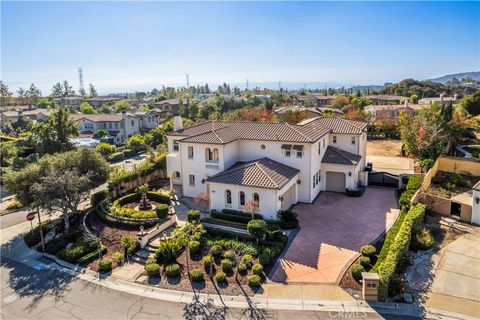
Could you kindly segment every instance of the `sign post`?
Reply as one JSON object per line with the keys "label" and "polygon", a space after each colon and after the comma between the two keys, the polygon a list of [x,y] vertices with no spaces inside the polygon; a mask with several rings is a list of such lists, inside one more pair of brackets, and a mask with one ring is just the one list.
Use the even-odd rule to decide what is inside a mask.
{"label": "sign post", "polygon": [[41,221],[40,212],[37,207],[37,211],[33,213],[36,214],[38,214],[39,227],[40,233],[41,242],[42,250],[43,254],[45,251],[45,247],[43,233],[43,229]]}
{"label": "sign post", "polygon": [[26,220],[29,221],[30,221],[31,225],[31,233],[33,236],[33,221],[35,218],[35,213],[33,212],[31,212],[26,215]]}

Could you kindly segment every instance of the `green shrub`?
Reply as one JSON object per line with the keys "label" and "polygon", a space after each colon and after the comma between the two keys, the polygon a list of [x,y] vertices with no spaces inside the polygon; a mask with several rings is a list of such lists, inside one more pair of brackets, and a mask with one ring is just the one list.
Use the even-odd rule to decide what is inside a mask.
{"label": "green shrub", "polygon": [[[222,209],[222,213],[227,214],[242,216],[247,217],[251,220],[252,219],[252,215],[249,213],[248,213],[241,211],[229,209]],[[263,216],[260,214],[254,214],[254,219],[263,219]]]}
{"label": "green shrub", "polygon": [[232,270],[233,266],[233,262],[231,260],[227,259],[222,259],[221,262],[221,266],[222,270],[226,272]]}
{"label": "green shrub", "polygon": [[247,228],[247,229],[252,236],[257,239],[257,241],[264,238],[266,233],[267,227],[267,223],[263,220],[255,219],[257,220],[252,220],[248,223]]}
{"label": "green shrub", "polygon": [[110,271],[112,268],[112,260],[107,258],[106,259],[102,259],[99,263],[99,270],[102,271]]}
{"label": "green shrub", "polygon": [[[24,235],[24,240],[27,245],[27,246],[31,247],[39,243],[40,243],[41,239],[40,234],[40,230],[39,225],[32,230]],[[42,223],[42,227],[43,233],[44,235],[50,231],[53,227],[53,224],[51,220],[47,220],[43,222]]]}
{"label": "green shrub", "polygon": [[213,256],[217,257],[221,256],[221,255],[223,251],[222,247],[219,245],[213,245],[211,248],[211,252]]}
{"label": "green shrub", "polygon": [[246,254],[242,257],[241,262],[244,263],[247,267],[251,267],[253,259],[252,255],[248,254]]}
{"label": "green shrub", "polygon": [[[69,242],[63,238],[59,237],[60,238],[53,239],[47,243],[45,245],[45,252],[54,255],[61,250],[65,249]],[[38,246],[36,250],[41,251],[41,246]]]}
{"label": "green shrub", "polygon": [[96,242],[87,240],[81,238],[69,249],[64,249],[59,251],[56,255],[58,258],[74,264],[78,263],[81,258],[86,255],[98,249],[98,245]]}
{"label": "green shrub", "polygon": [[100,202],[108,198],[109,196],[109,191],[106,189],[102,190],[101,190],[91,195],[90,201],[92,206],[92,207],[96,207]]}
{"label": "green shrub", "polygon": [[192,281],[197,282],[205,281],[204,280],[204,274],[202,270],[200,269],[194,269],[190,271],[190,276]]}
{"label": "green shrub", "polygon": [[125,258],[123,253],[116,251],[113,255],[116,261],[120,264],[122,264],[123,263]]}
{"label": "green shrub", "polygon": [[212,210],[210,215],[212,219],[213,218],[228,221],[241,223],[243,224],[247,224],[251,219],[252,221],[251,216],[239,215],[237,214],[221,213],[215,210]]}
{"label": "green shrub", "polygon": [[202,259],[202,261],[203,265],[206,270],[210,270],[210,268],[213,263],[213,258],[210,256],[204,256]]}
{"label": "green shrub", "polygon": [[241,274],[245,274],[248,270],[248,268],[246,264],[244,263],[240,263],[238,267],[238,272]]}
{"label": "green shrub", "polygon": [[154,263],[157,263],[157,259],[156,261],[155,257],[149,256],[151,257],[148,257],[145,263],[146,265]]}
{"label": "green shrub", "polygon": [[78,264],[83,265],[85,265],[99,258],[99,257],[107,252],[107,248],[103,245],[98,249],[85,255],[78,260]]}
{"label": "green shrub", "polygon": [[366,245],[361,247],[360,252],[363,256],[370,257],[371,257],[375,256],[376,252],[376,248],[372,245]]}
{"label": "green shrub", "polygon": [[207,218],[203,218],[199,220],[202,223],[207,223],[217,225],[226,226],[240,229],[247,230],[247,225],[243,223],[236,222],[224,220],[223,219]]}
{"label": "green shrub", "polygon": [[236,258],[236,256],[235,252],[231,250],[228,250],[224,252],[224,258],[231,260],[233,262],[235,262]]}
{"label": "green shrub", "polygon": [[131,255],[137,251],[139,246],[138,247],[138,242],[135,236],[127,236],[125,235],[121,237],[121,242],[124,249],[128,255]]}
{"label": "green shrub", "polygon": [[259,263],[255,263],[252,268],[252,273],[255,275],[261,275],[263,272],[263,266]]}
{"label": "green shrub", "polygon": [[169,207],[169,205],[165,204],[158,204],[155,209],[156,214],[159,219],[164,219],[168,217]]}
{"label": "green shrub", "polygon": [[261,280],[260,276],[256,275],[252,275],[248,277],[247,280],[248,285],[252,287],[259,287],[261,284]]}
{"label": "green shrub", "polygon": [[173,238],[171,238],[161,241],[155,254],[155,256],[158,262],[167,262],[171,263],[176,261],[182,250],[182,246],[179,241]]}
{"label": "green shrub", "polygon": [[365,268],[366,268],[366,269],[370,267],[370,257],[366,256],[361,256],[359,259],[358,263]]}
{"label": "green shrub", "polygon": [[419,188],[420,188],[423,181],[424,177],[423,175],[412,175],[411,177],[410,175],[408,182],[406,186],[406,190],[409,191],[413,191],[414,194]]}
{"label": "green shrub", "polygon": [[259,256],[259,263],[263,265],[268,265],[270,262],[271,257],[270,256],[268,253],[265,252],[263,253]]}
{"label": "green shrub", "polygon": [[152,191],[148,191],[147,194],[148,199],[157,202],[161,204],[165,204],[170,205],[171,201],[171,199],[170,195],[162,193]]}
{"label": "green shrub", "polygon": [[423,228],[417,232],[414,233],[410,246],[411,249],[415,251],[422,250],[427,250],[431,249],[434,245],[435,241],[429,230],[427,228]]}
{"label": "green shrub", "polygon": [[116,162],[120,161],[124,159],[124,155],[123,152],[113,152],[115,153],[110,154],[107,159],[110,162]]}
{"label": "green shrub", "polygon": [[175,263],[168,265],[165,269],[165,274],[170,277],[178,276],[180,273],[180,266],[176,263]]}
{"label": "green shrub", "polygon": [[388,296],[390,282],[395,278],[395,274],[398,266],[404,258],[408,250],[412,236],[413,226],[418,225],[422,222],[425,212],[425,206],[421,204],[413,205],[406,215],[404,220],[392,244],[390,245],[389,250],[384,259],[378,267],[377,271],[380,277],[379,294],[379,300],[385,300]]}
{"label": "green shrub", "polygon": [[200,219],[200,215],[201,215],[199,210],[189,210],[187,214],[187,218],[188,222],[193,223],[197,223]]}
{"label": "green shrub", "polygon": [[362,277],[361,273],[366,271],[362,265],[356,263],[355,265],[354,263],[350,269],[351,274],[356,281],[360,281],[362,278]]}
{"label": "green shrub", "polygon": [[194,254],[199,252],[201,247],[201,243],[198,241],[193,240],[188,243],[188,248],[191,254]]}
{"label": "green shrub", "polygon": [[151,277],[158,277],[160,274],[160,265],[156,263],[149,263],[151,264],[146,264],[146,266],[145,268],[148,276]]}
{"label": "green shrub", "polygon": [[220,271],[219,273],[218,271],[214,277],[215,281],[217,281],[217,283],[223,283],[227,281],[227,275],[223,272]]}
{"label": "green shrub", "polygon": [[278,211],[277,216],[281,221],[281,228],[286,229],[293,229],[298,228],[299,223],[298,218],[298,216],[294,211],[290,210],[282,210]]}

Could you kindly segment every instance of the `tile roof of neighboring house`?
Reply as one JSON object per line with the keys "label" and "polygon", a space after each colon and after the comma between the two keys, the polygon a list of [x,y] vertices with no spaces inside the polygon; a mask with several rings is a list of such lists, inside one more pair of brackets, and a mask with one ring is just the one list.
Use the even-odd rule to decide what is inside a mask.
{"label": "tile roof of neighboring house", "polygon": [[308,128],[315,129],[328,128],[332,130],[332,133],[343,134],[361,134],[367,130],[367,123],[359,121],[345,119],[337,117],[320,117],[316,118],[308,119],[300,123],[301,126]]}
{"label": "tile roof of neighboring house", "polygon": [[274,123],[224,121],[212,121],[197,125],[169,133],[168,135],[186,137],[180,141],[203,143],[211,143],[224,144],[238,139],[253,140],[313,143],[332,130],[328,127],[313,127],[296,125],[292,125],[285,123],[274,122]]}
{"label": "tile roof of neighboring house", "polygon": [[160,105],[167,104],[174,105],[178,105],[179,103],[178,99],[167,99],[169,100],[164,100],[153,103],[156,105]]}
{"label": "tile roof of neighboring house", "polygon": [[230,184],[272,189],[280,189],[284,186],[300,172],[299,170],[267,158],[262,158],[253,161],[245,162],[238,162],[228,169],[214,176],[207,179],[207,181],[212,182]]}
{"label": "tile roof of neighboring house", "polygon": [[33,110],[27,110],[22,112],[22,115],[37,115],[41,113],[41,114],[48,115],[52,112],[51,111],[47,109],[35,109]]}
{"label": "tile roof of neighboring house", "polygon": [[314,97],[318,100],[330,100],[335,98],[337,96],[331,95],[327,96],[321,95],[314,95]]}
{"label": "tile roof of neighboring house", "polygon": [[339,164],[346,165],[357,165],[361,158],[361,156],[359,155],[348,152],[341,149],[330,146],[328,146],[326,151],[323,157],[322,162],[323,163]]}
{"label": "tile roof of neighboring house", "polygon": [[18,112],[16,111],[4,111],[6,112],[1,112],[1,114],[7,117],[14,117],[18,116]]}
{"label": "tile roof of neighboring house", "polygon": [[445,97],[431,97],[423,98],[418,101],[420,105],[421,104],[430,104],[434,102],[439,102],[443,100],[443,102],[448,102],[452,101],[452,102],[456,101],[455,97],[449,97],[443,96]]}
{"label": "tile roof of neighboring house", "polygon": [[111,101],[124,100],[124,99],[119,97],[105,96],[99,96],[95,97],[85,98],[84,101]]}
{"label": "tile roof of neighboring house", "polygon": [[391,100],[393,101],[397,100],[401,100],[405,98],[404,97],[395,95],[368,95],[365,97],[371,100]]}
{"label": "tile roof of neighboring house", "polygon": [[415,104],[407,104],[409,105],[401,104],[395,104],[393,105],[369,105],[365,107],[365,110],[373,110],[377,111],[386,110],[397,110],[410,108],[412,109],[416,109],[422,106]]}
{"label": "tile roof of neighboring house", "polygon": [[70,116],[71,121],[78,121],[82,119],[85,119],[94,122],[118,122],[122,120],[122,114],[75,114]]}
{"label": "tile roof of neighboring house", "polygon": [[297,112],[304,111],[308,111],[319,114],[321,113],[320,111],[313,107],[308,108],[308,107],[293,106],[290,106],[286,107],[281,107],[275,110],[274,112],[280,114],[284,114],[289,111],[293,111],[294,112],[299,111]]}

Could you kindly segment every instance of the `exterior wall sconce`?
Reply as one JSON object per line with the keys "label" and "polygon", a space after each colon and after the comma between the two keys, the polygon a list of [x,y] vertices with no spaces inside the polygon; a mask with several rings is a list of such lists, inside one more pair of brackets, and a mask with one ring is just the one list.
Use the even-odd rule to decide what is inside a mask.
{"label": "exterior wall sconce", "polygon": [[349,172],[348,175],[351,176],[352,176],[352,172]]}
{"label": "exterior wall sconce", "polygon": [[283,202],[284,199],[283,196],[279,196],[279,201]]}
{"label": "exterior wall sconce", "polygon": [[203,184],[207,181],[204,179],[202,179],[201,182]]}
{"label": "exterior wall sconce", "polygon": [[480,202],[480,197],[475,197],[475,200],[478,205]]}
{"label": "exterior wall sconce", "polygon": [[301,180],[299,179],[295,182],[299,185],[301,184]]}

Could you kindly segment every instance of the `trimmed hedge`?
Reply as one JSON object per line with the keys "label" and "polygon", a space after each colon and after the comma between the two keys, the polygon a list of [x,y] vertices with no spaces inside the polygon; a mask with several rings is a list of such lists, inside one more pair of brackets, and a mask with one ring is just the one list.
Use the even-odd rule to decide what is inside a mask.
{"label": "trimmed hedge", "polygon": [[160,273],[160,265],[156,263],[149,263],[151,264],[146,264],[146,266],[145,268],[148,276],[151,277],[159,277]]}
{"label": "trimmed hedge", "polygon": [[366,256],[361,256],[359,259],[358,263],[363,267],[365,268],[369,268],[370,266],[370,257]]}
{"label": "trimmed hedge", "polygon": [[252,275],[248,277],[247,280],[248,285],[252,287],[259,287],[261,284],[261,280],[260,276],[256,275]]}
{"label": "trimmed hedge", "polygon": [[164,203],[157,205],[157,207],[155,209],[156,214],[159,219],[163,219],[168,217],[169,207],[169,205],[167,204],[163,204]]}
{"label": "trimmed hedge", "polygon": [[379,300],[385,300],[388,296],[388,289],[391,281],[394,279],[396,270],[398,265],[405,256],[408,250],[412,236],[414,226],[418,225],[422,222],[425,212],[425,206],[421,204],[418,204],[411,207],[404,220],[396,237],[391,245],[387,255],[378,268],[378,273],[380,277],[379,294]]}
{"label": "trimmed hedge", "polygon": [[[250,218],[251,221],[252,217],[251,214],[241,211],[229,209],[222,209],[222,213],[227,214],[242,216]],[[254,214],[254,219],[263,219],[263,216],[260,214]]]}
{"label": "trimmed hedge", "polygon": [[227,281],[227,275],[223,272],[218,272],[214,277],[214,278],[217,282],[218,283],[222,283]]}
{"label": "trimmed hedge", "polygon": [[157,208],[161,211],[159,213],[157,210],[145,211],[138,211],[133,209],[127,208],[123,208],[122,206],[132,202],[139,201],[141,198],[142,194],[138,193],[132,193],[119,198],[114,201],[112,205],[113,210],[111,209],[112,216],[113,215],[135,219],[149,219],[156,218],[162,216],[166,217],[168,214],[168,207],[171,201],[170,196],[156,192],[151,192],[147,192],[147,199],[160,203]]}
{"label": "trimmed hedge", "polygon": [[235,262],[236,258],[235,252],[231,250],[228,250],[224,252],[224,258],[231,260],[233,262]]}
{"label": "trimmed hedge", "polygon": [[200,211],[198,210],[189,210],[187,213],[187,221],[191,223],[195,223],[199,221],[200,217]]}
{"label": "trimmed hedge", "polygon": [[263,268],[262,264],[258,263],[257,263],[253,265],[252,269],[252,273],[255,275],[261,275],[263,272]]}
{"label": "trimmed hedge", "polygon": [[221,266],[222,270],[226,272],[227,271],[228,271],[232,270],[233,266],[233,262],[231,260],[227,259],[223,259],[222,261],[221,259]]}
{"label": "trimmed hedge", "polygon": [[107,247],[100,245],[102,246],[98,249],[80,258],[78,261],[79,264],[84,265],[89,263],[95,260],[100,257],[100,254],[105,254],[107,251]]}
{"label": "trimmed hedge", "polygon": [[138,230],[138,227],[143,226],[146,228],[151,227],[157,224],[157,221],[153,221],[149,220],[146,221],[142,220],[135,220],[127,221],[129,220],[118,219],[113,216],[105,214],[99,206],[96,211],[97,216],[105,223],[110,224],[116,225],[120,225],[129,228],[134,228]]}
{"label": "trimmed hedge", "polygon": [[176,263],[175,263],[168,265],[165,269],[165,274],[170,277],[178,276],[180,273],[180,266]]}
{"label": "trimmed hedge", "polygon": [[202,270],[200,269],[194,269],[190,271],[190,276],[192,281],[196,282],[200,282],[204,281],[204,274]]}
{"label": "trimmed hedge", "polygon": [[350,270],[352,275],[354,279],[358,281],[362,279],[362,277],[361,273],[366,271],[362,265],[356,263],[354,264],[353,264]]}
{"label": "trimmed hedge", "polygon": [[112,260],[110,259],[104,259],[99,262],[99,270],[102,271],[110,271],[112,268]]}
{"label": "trimmed hedge", "polygon": [[213,260],[211,256],[204,256],[202,259],[202,261],[203,265],[206,270],[209,270],[213,262]]}
{"label": "trimmed hedge", "polygon": [[111,154],[110,154],[107,159],[110,162],[116,162],[120,161],[124,159],[124,155],[123,152],[116,152]]}
{"label": "trimmed hedge", "polygon": [[224,226],[241,229],[246,230],[247,230],[247,225],[243,223],[228,221],[220,219],[210,218],[204,218],[200,219],[201,224],[202,223],[206,223]]}
{"label": "trimmed hedge", "polygon": [[93,241],[89,241],[81,238],[69,249],[64,249],[57,252],[56,256],[60,259],[64,260],[70,263],[77,264],[81,258],[92,252],[93,252],[99,249],[98,244]]}
{"label": "trimmed hedge", "polygon": [[252,220],[251,216],[247,216],[238,214],[224,213],[220,213],[216,210],[212,210],[210,215],[212,218],[219,219],[227,221],[236,222],[246,224],[250,221]]}
{"label": "trimmed hedge", "polygon": [[193,240],[188,243],[188,248],[191,254],[194,254],[199,252],[201,247],[201,243],[198,241]]}

